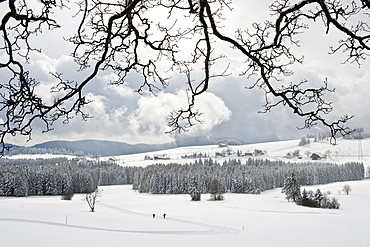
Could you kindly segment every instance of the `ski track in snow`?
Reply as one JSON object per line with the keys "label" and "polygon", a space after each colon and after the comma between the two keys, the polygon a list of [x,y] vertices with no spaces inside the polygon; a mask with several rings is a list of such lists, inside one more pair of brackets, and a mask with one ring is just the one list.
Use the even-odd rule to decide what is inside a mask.
{"label": "ski track in snow", "polygon": [[[103,231],[123,233],[130,233],[151,234],[174,235],[200,235],[223,234],[237,234],[239,231],[236,229],[207,224],[193,221],[188,221],[179,219],[171,218],[167,218],[166,221],[178,222],[180,223],[192,225],[201,226],[208,228],[207,230],[192,231],[190,230],[175,230],[171,231],[167,230],[159,230],[155,231],[149,230],[129,230],[108,228],[98,227],[94,227],[78,225],[60,223],[56,222],[36,220],[27,219],[11,218],[0,218],[0,221],[21,223],[38,224],[79,229],[90,230]],[[115,211],[122,213],[134,214],[139,216],[148,217],[147,214],[144,214],[121,208],[103,203],[99,202],[100,205]]]}
{"label": "ski track in snow", "polygon": [[[172,218],[166,218],[166,221],[171,221],[176,222],[193,225],[207,227],[208,229],[209,230],[199,231],[148,231],[143,231],[146,233],[167,234],[184,235],[195,235],[216,234],[236,234],[239,232],[237,229],[218,226],[193,221],[189,221],[180,219]],[[140,213],[125,209],[114,206],[99,202],[99,204],[103,206],[111,209],[118,212],[125,213],[133,214],[145,217],[149,217],[148,216],[147,214]]]}

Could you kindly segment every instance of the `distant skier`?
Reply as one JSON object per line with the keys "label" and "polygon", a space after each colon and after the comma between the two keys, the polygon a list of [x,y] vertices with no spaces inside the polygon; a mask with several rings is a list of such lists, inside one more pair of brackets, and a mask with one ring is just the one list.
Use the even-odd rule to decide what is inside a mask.
{"label": "distant skier", "polygon": [[153,218],[155,218],[155,214],[153,214]]}
{"label": "distant skier", "polygon": [[163,217],[165,220],[166,215],[164,212]]}

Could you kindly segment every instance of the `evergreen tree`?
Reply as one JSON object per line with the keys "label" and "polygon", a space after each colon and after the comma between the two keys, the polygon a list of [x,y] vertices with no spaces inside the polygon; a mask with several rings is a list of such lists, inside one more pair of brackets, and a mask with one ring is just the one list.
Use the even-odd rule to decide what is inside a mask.
{"label": "evergreen tree", "polygon": [[231,192],[234,193],[244,193],[243,185],[242,181],[238,178],[239,179],[232,179]]}
{"label": "evergreen tree", "polygon": [[298,182],[297,178],[294,173],[291,173],[291,175],[285,179],[284,183],[284,187],[283,187],[281,192],[285,194],[288,201],[289,202],[291,198],[295,203],[297,199],[300,198],[301,193],[300,190],[300,186]]}
{"label": "evergreen tree", "polygon": [[314,200],[320,205],[323,198],[324,198],[322,193],[321,193],[320,189],[317,189],[315,194],[314,196]]}
{"label": "evergreen tree", "polygon": [[302,199],[304,199],[308,198],[308,194],[306,190],[304,189],[302,193]]}
{"label": "evergreen tree", "polygon": [[13,195],[18,197],[27,196],[28,196],[28,186],[27,182],[23,173],[19,172],[15,174],[14,179],[14,188]]}
{"label": "evergreen tree", "polygon": [[201,192],[199,188],[198,179],[194,176],[190,178],[189,187],[189,192],[192,201],[200,201],[201,199]]}
{"label": "evergreen tree", "polygon": [[224,191],[223,192],[222,184],[220,180],[214,177],[211,181],[209,188],[209,191],[211,195],[210,198],[210,200],[222,200],[224,199],[223,195]]}
{"label": "evergreen tree", "polygon": [[309,144],[310,144],[310,139],[308,138],[302,137],[299,143],[299,146],[303,146]]}

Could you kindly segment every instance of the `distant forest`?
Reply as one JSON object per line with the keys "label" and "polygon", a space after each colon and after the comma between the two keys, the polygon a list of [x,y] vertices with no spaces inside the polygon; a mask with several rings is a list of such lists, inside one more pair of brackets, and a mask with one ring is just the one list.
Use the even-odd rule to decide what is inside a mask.
{"label": "distant forest", "polygon": [[72,187],[74,193],[81,193],[92,192],[100,185],[117,185],[132,184],[134,175],[137,168],[133,167],[122,167],[110,162],[99,162],[75,159],[69,160],[65,158],[47,159],[39,159],[35,160],[25,159],[13,160],[1,158],[0,161],[0,196],[22,196],[45,195],[62,195],[67,192],[68,188]]}
{"label": "distant forest", "polygon": [[0,196],[62,195],[71,187],[75,193],[84,193],[94,191],[99,185],[117,185],[132,184],[134,189],[142,193],[163,194],[186,194],[195,189],[203,193],[210,193],[210,183],[214,178],[221,182],[223,192],[257,194],[263,191],[283,186],[285,178],[294,172],[298,178],[300,185],[308,185],[321,184],[342,181],[360,180],[364,178],[364,167],[362,163],[352,162],[341,165],[330,163],[313,162],[309,163],[296,163],[255,159],[249,159],[243,163],[239,160],[229,160],[221,164],[209,158],[186,164],[157,164],[144,167],[123,167],[111,162],[100,162],[74,159],[74,160],[63,159],[13,160],[1,158],[0,163]]}
{"label": "distant forest", "polygon": [[76,156],[80,155],[82,156],[86,154],[82,151],[74,151],[68,150],[64,148],[45,148],[31,147],[11,146],[9,147],[12,147],[8,150],[4,150],[4,155],[10,156],[14,155],[25,154],[47,154],[66,155],[76,155]]}

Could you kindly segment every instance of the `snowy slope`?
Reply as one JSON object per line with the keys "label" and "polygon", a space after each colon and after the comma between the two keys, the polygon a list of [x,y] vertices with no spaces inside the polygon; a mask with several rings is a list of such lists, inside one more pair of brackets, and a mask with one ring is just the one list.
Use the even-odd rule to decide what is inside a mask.
{"label": "snowy slope", "polygon": [[[299,149],[303,159],[301,160],[306,161],[311,160],[304,154],[308,151],[312,153],[320,153],[325,154],[329,149],[330,155],[324,162],[342,163],[350,161],[356,161],[363,162],[370,165],[370,139],[364,139],[360,141],[356,140],[349,140],[337,139],[337,145],[331,145],[328,141],[312,142],[310,144],[303,146],[299,146],[299,140],[294,140],[274,142],[252,144],[236,146],[229,146],[235,152],[239,150],[243,152],[253,152],[256,148],[267,152],[265,156],[260,156],[257,158],[292,161],[300,161],[298,160],[286,159],[284,158],[288,152],[293,152]],[[208,154],[213,159],[215,159],[221,162],[226,159],[248,159],[248,157],[242,157],[240,158],[234,155],[223,157],[215,157],[215,152],[220,152],[227,148],[220,148],[216,145],[209,145],[207,146],[194,146],[177,148],[160,151],[143,153],[128,155],[117,156],[113,157],[122,165],[135,166],[145,166],[157,163],[169,163],[173,162],[180,163],[194,162],[194,159],[181,159],[181,156],[200,152]],[[147,155],[152,157],[157,154],[166,154],[172,159],[168,160],[144,160],[144,157]],[[102,157],[101,160],[107,160],[112,157]],[[359,153],[362,154],[359,158]]]}

